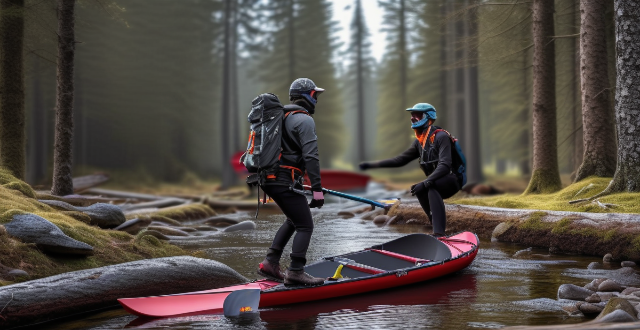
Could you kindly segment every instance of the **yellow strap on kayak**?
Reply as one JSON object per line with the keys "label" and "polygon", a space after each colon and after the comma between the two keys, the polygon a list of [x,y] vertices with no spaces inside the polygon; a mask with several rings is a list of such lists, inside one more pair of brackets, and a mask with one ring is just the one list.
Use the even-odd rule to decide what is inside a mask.
{"label": "yellow strap on kayak", "polygon": [[341,271],[344,265],[340,264],[332,277],[334,279],[344,278],[343,277],[341,274]]}

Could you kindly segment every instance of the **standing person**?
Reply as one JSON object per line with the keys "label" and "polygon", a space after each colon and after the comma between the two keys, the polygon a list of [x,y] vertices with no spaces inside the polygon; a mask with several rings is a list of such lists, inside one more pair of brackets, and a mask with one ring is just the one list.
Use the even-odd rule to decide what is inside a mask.
{"label": "standing person", "polygon": [[405,110],[411,112],[411,126],[414,130],[416,138],[408,149],[396,157],[376,162],[363,162],[358,165],[362,171],[373,168],[394,167],[401,167],[416,159],[420,160],[420,167],[427,177],[427,179],[411,186],[411,194],[416,196],[433,226],[433,235],[437,237],[444,236],[446,227],[446,214],[443,200],[452,196],[460,190],[463,180],[462,176],[453,172],[453,146],[450,135],[439,127],[433,125],[437,117],[435,108],[427,103],[418,103],[413,107]]}
{"label": "standing person", "polygon": [[[320,208],[324,203],[322,189],[315,123],[312,117],[315,111],[318,95],[322,93],[324,89],[317,87],[313,81],[307,78],[298,78],[291,84],[289,92],[290,104],[284,107],[285,117],[283,124],[282,147],[282,154],[278,173],[264,184],[262,188],[277,204],[287,218],[277,232],[264,260],[259,266],[258,274],[277,281],[284,281],[285,285],[318,285],[324,283],[324,279],[314,277],[304,272],[304,267],[306,263],[306,254],[310,241],[314,225],[310,209],[315,207]],[[285,246],[295,232],[295,236],[292,244],[291,263],[285,274],[281,271],[279,262]],[[302,190],[302,181],[305,171],[310,179],[313,195],[312,201],[308,204],[305,196],[294,190]]]}

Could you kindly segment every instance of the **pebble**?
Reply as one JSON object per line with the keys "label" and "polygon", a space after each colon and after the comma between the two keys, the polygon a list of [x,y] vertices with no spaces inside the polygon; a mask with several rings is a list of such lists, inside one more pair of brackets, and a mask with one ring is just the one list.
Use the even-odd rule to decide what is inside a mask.
{"label": "pebble", "polygon": [[591,262],[587,267],[587,269],[603,269],[603,265],[601,263],[597,262]]}
{"label": "pebble", "polygon": [[603,262],[607,263],[611,263],[609,262],[613,261],[613,257],[612,254],[608,253],[603,257]]}
{"label": "pebble", "polygon": [[389,220],[389,216],[385,215],[379,215],[372,219],[374,224],[378,224],[380,225],[384,224]]}
{"label": "pebble", "polygon": [[615,281],[610,279],[607,279],[600,284],[597,291],[604,292],[621,292],[623,289],[621,285]]}
{"label": "pebble", "polygon": [[582,303],[578,308],[583,314],[587,315],[591,315],[600,313],[605,308],[589,303]]}
{"label": "pebble", "polygon": [[632,267],[636,266],[636,263],[632,261],[623,261],[621,264],[622,267]]}

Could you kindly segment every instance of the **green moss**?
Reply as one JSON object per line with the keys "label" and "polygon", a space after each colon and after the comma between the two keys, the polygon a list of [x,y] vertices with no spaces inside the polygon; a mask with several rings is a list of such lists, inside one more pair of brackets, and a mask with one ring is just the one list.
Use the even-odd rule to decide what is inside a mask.
{"label": "green moss", "polygon": [[617,205],[612,208],[603,208],[595,203],[587,202],[573,204],[569,204],[569,201],[589,197],[594,195],[604,190],[611,180],[611,178],[591,177],[568,186],[556,193],[519,195],[509,194],[487,197],[467,198],[448,200],[451,203],[494,207],[515,208],[544,210],[561,211],[587,212],[602,213],[614,212],[621,213],[640,213],[640,193],[622,193],[604,196],[598,199],[601,203]]}
{"label": "green moss", "polygon": [[[10,222],[15,215],[30,213],[35,214],[49,221],[58,227],[67,235],[77,240],[93,246],[94,250],[94,256],[82,258],[75,258],[48,256],[39,251],[34,244],[23,243],[6,235],[0,235],[0,263],[8,267],[23,269],[31,275],[29,279],[39,278],[82,269],[92,268],[149,258],[183,255],[189,255],[187,251],[151,236],[146,236],[140,239],[136,239],[128,233],[110,230],[104,230],[88,224],[89,218],[84,214],[79,212],[59,211],[37,201],[32,189],[25,183],[16,179],[0,169],[0,218],[0,224]],[[194,204],[169,209],[165,214],[182,219],[215,215],[214,211],[207,206],[200,204]],[[18,282],[27,279],[17,279]],[[1,286],[9,282],[2,282]]]}
{"label": "green moss", "polygon": [[616,229],[612,229],[610,230],[609,230],[604,233],[603,240],[606,242],[613,240],[617,235],[618,231]]}
{"label": "green moss", "polygon": [[158,212],[153,213],[154,216],[164,217],[176,220],[180,220],[199,219],[216,215],[215,211],[207,205],[199,203],[193,203],[195,204],[182,205],[163,209]]}
{"label": "green moss", "polygon": [[547,229],[553,226],[549,223],[542,222],[543,217],[548,214],[544,212],[534,212],[530,214],[528,219],[518,226],[520,229],[533,230],[538,230]]}
{"label": "green moss", "polygon": [[533,172],[531,179],[527,188],[523,194],[543,194],[552,193],[560,190],[562,186],[558,170],[557,168],[552,170],[546,169],[538,169]]}
{"label": "green moss", "polygon": [[563,234],[567,232],[569,227],[573,221],[572,219],[568,218],[564,218],[559,221],[555,223],[551,232],[554,234]]}

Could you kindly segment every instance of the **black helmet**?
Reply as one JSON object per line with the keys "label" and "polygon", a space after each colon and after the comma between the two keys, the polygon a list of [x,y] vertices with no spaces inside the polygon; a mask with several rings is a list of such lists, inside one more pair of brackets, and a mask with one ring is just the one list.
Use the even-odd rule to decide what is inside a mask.
{"label": "black helmet", "polygon": [[325,89],[317,87],[315,83],[311,79],[305,78],[298,78],[292,83],[290,87],[289,94],[290,100],[298,99],[299,98],[303,98],[307,100],[314,108],[317,101],[317,96],[323,92]]}

